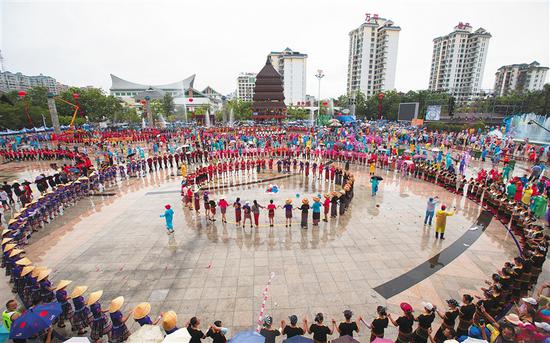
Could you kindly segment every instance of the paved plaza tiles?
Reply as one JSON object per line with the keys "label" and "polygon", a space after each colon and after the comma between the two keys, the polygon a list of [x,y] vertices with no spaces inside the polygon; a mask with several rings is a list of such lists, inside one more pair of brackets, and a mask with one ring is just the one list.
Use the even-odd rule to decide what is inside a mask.
{"label": "paved plaza tiles", "polygon": [[[316,227],[299,228],[299,211],[295,212],[292,228],[284,228],[283,209],[276,210],[276,227],[268,228],[266,209],[260,216],[260,228],[237,228],[234,223],[234,212],[228,208],[228,224],[223,224],[218,210],[217,222],[206,222],[203,209],[199,215],[182,207],[179,192],[179,178],[165,170],[143,178],[122,181],[119,186],[108,190],[106,196],[92,196],[84,199],[32,238],[32,242],[26,249],[29,258],[37,265],[52,268],[52,280],[71,279],[74,285],[87,285],[90,291],[104,289],[103,305],[121,294],[126,298],[125,311],[142,301],[151,302],[153,316],[161,311],[176,310],[180,326],[193,315],[199,316],[204,326],[219,318],[232,332],[253,327],[258,317],[263,292],[271,272],[275,275],[269,290],[266,310],[277,322],[292,314],[312,320],[315,313],[324,312],[326,318],[342,319],[342,311],[349,308],[369,321],[374,317],[376,305],[385,305],[390,313],[399,313],[399,302],[406,301],[420,309],[420,301],[430,301],[442,307],[446,298],[459,298],[462,293],[480,294],[479,289],[495,270],[518,254],[518,249],[505,227],[471,201],[432,184],[385,171],[378,171],[383,178],[378,195],[371,197],[369,178],[366,168],[351,166],[356,177],[355,196],[346,214]],[[266,205],[271,198],[280,206],[290,197],[297,206],[301,199],[334,189],[333,185],[299,175],[271,181],[281,188],[278,194],[265,193],[268,182],[263,182],[209,191],[217,199],[223,193],[231,204],[236,197]],[[449,218],[445,240],[435,240],[433,229],[422,226],[427,198],[438,194],[442,202],[459,210],[457,214]],[[22,164],[11,163],[0,167],[2,177],[36,175],[36,170],[30,170]],[[167,203],[173,205],[175,234],[167,236],[163,219],[159,217]],[[1,286],[6,297],[8,284],[6,279]],[[389,329],[387,338],[395,337],[396,329]],[[358,340],[368,341],[368,333],[363,332]],[[138,325],[129,320],[132,331]]]}

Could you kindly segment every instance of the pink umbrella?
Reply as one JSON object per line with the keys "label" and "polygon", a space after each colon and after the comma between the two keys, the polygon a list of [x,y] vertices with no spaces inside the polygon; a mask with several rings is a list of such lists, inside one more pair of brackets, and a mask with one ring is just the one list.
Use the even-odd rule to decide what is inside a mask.
{"label": "pink umbrella", "polygon": [[376,338],[376,339],[371,342],[373,343],[393,343],[394,341],[388,339]]}

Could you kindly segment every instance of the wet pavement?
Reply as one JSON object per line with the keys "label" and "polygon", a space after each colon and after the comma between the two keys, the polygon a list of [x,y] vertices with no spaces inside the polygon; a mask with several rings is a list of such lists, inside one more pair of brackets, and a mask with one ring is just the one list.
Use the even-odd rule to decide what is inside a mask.
{"label": "wet pavement", "polygon": [[[234,212],[228,208],[228,224],[223,224],[218,210],[215,222],[206,221],[203,208],[199,214],[181,207],[179,178],[165,170],[146,177],[127,180],[110,190],[115,196],[90,197],[82,200],[32,238],[27,254],[36,265],[52,268],[52,280],[73,279],[73,285],[88,285],[90,292],[103,288],[103,305],[121,294],[126,298],[125,311],[144,300],[151,303],[153,317],[161,311],[176,310],[180,326],[195,314],[202,319],[203,327],[218,319],[235,332],[255,325],[263,298],[262,294],[271,273],[275,275],[269,290],[265,309],[277,322],[292,314],[312,320],[315,313],[324,312],[326,318],[342,319],[342,310],[349,308],[368,321],[372,320],[378,305],[388,306],[390,312],[399,313],[399,302],[406,301],[419,308],[421,301],[430,301],[441,307],[449,297],[459,299],[462,293],[480,294],[479,289],[495,270],[518,254],[515,244],[502,224],[486,216],[476,204],[430,183],[384,171],[376,171],[383,179],[377,196],[371,197],[369,178],[366,168],[351,166],[356,178],[355,197],[345,215],[313,227],[310,222],[307,231],[299,228],[300,211],[295,211],[293,227],[285,229],[283,209],[276,210],[275,227],[269,228],[266,209],[260,214],[260,228],[237,228],[234,223]],[[298,205],[303,197],[308,197],[334,189],[334,185],[298,175],[293,175],[281,179],[209,190],[216,200],[223,193],[231,204],[237,196],[244,202],[256,200],[265,207],[271,198],[279,206],[289,197]],[[427,198],[438,194],[442,202],[459,210],[455,216],[449,217],[444,241],[434,239],[434,229],[422,226]],[[175,234],[167,235],[161,214],[168,203],[173,205]],[[1,174],[10,177],[37,171],[23,168],[17,162],[0,166]],[[386,292],[380,290],[408,273],[415,273],[414,283],[409,280]],[[277,184],[281,190],[276,194],[265,193],[268,183]],[[482,217],[485,230],[468,231]],[[396,329],[387,330],[386,338],[395,338]],[[363,332],[358,340],[367,342],[369,334]],[[7,296],[5,282],[1,285],[3,298]],[[259,174],[258,181],[274,176]],[[464,240],[470,234],[476,235],[476,240]],[[132,330],[138,325],[129,320]]]}

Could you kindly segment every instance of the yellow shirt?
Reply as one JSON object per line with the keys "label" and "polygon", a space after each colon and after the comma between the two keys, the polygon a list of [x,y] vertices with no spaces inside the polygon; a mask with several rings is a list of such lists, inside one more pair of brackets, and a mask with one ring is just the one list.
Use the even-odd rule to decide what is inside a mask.
{"label": "yellow shirt", "polygon": [[533,191],[531,188],[527,188],[529,189],[525,190],[522,198],[522,202],[527,205],[531,204],[530,203],[531,198]]}
{"label": "yellow shirt", "polygon": [[435,223],[436,231],[438,232],[442,232],[445,230],[446,226],[446,217],[454,215],[454,211],[450,212],[448,212],[444,210],[438,210],[435,215],[436,219]]}

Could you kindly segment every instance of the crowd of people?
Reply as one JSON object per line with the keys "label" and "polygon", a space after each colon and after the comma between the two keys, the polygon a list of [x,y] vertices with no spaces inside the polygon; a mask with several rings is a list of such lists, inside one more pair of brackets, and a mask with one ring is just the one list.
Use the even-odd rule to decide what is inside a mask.
{"label": "crowd of people", "polygon": [[[269,314],[264,316],[260,333],[271,343],[280,335],[292,336],[310,334],[316,342],[327,342],[330,335],[352,336],[364,326],[370,330],[370,341],[383,337],[390,324],[398,328],[397,342],[444,342],[450,340],[481,339],[492,342],[542,342],[550,338],[550,302],[545,293],[550,287],[544,283],[538,296],[534,294],[548,249],[550,237],[544,233],[544,225],[548,225],[547,199],[550,194],[550,181],[544,174],[545,150],[529,144],[491,136],[486,131],[432,132],[406,127],[401,124],[380,122],[357,127],[287,130],[272,128],[200,128],[165,131],[156,130],[83,133],[79,135],[55,137],[42,134],[0,139],[0,156],[5,162],[67,159],[71,161],[51,175],[41,174],[32,182],[4,182],[0,196],[3,210],[11,212],[2,235],[2,265],[10,279],[13,291],[27,308],[50,302],[61,303],[62,313],[54,324],[61,329],[69,323],[74,334],[85,335],[90,329],[90,338],[97,342],[106,337],[111,342],[124,342],[130,335],[126,322],[131,318],[141,325],[161,325],[167,335],[179,329],[176,312],[168,311],[151,318],[151,304],[141,303],[130,311],[123,312],[124,297],[118,297],[110,301],[108,308],[101,307],[102,290],[88,292],[87,286],[76,286],[69,292],[70,280],[59,280],[55,286],[50,279],[51,270],[34,266],[22,248],[29,240],[33,231],[40,229],[81,198],[98,191],[122,177],[133,177],[165,170],[182,174],[182,200],[185,208],[201,213],[201,203],[207,220],[214,221],[219,207],[222,222],[227,223],[227,208],[233,207],[236,226],[258,226],[261,210],[267,211],[270,227],[275,226],[274,215],[277,209],[285,210],[285,226],[292,227],[293,210],[301,211],[300,228],[308,228],[310,210],[313,226],[345,212],[354,196],[354,175],[348,170],[351,163],[370,172],[372,196],[376,195],[380,178],[375,175],[377,169],[387,169],[406,177],[413,177],[430,182],[467,197],[490,211],[520,238],[520,255],[494,273],[479,294],[465,294],[459,299],[448,299],[444,310],[427,301],[416,306],[401,302],[402,314],[396,316],[380,305],[370,322],[359,316],[354,321],[352,310],[345,310],[343,321],[337,325],[334,319],[326,326],[322,313],[315,314],[312,324],[304,317],[300,327],[297,315],[292,315],[276,329]],[[270,200],[268,204],[215,197],[205,188],[236,175],[251,177],[260,173],[302,175],[333,185],[335,191],[301,199],[299,207],[293,205],[293,199]],[[210,337],[217,343],[225,342],[228,331],[219,320],[210,324],[205,335],[196,316],[183,324],[194,343]],[[436,238],[444,239],[446,217],[455,214],[433,198],[428,201],[425,224],[430,226],[435,216]],[[514,176],[510,160],[524,154],[532,163],[531,175]],[[3,314],[4,324],[10,326],[21,314],[16,300],[10,300]],[[491,157],[491,170],[471,167],[474,151],[482,151],[481,158]],[[168,232],[173,233],[173,211],[168,204],[164,215]],[[29,186],[34,183],[38,189],[35,193]],[[435,326],[436,317],[441,320],[440,327]],[[62,143],[73,148],[61,148]]]}

